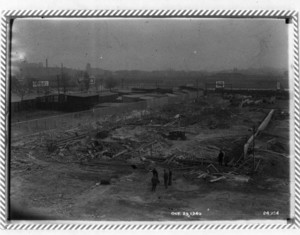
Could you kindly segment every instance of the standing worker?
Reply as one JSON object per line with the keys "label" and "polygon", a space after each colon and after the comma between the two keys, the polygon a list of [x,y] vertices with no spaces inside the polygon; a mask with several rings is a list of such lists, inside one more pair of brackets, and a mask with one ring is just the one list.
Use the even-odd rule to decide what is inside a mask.
{"label": "standing worker", "polygon": [[172,184],[172,172],[169,168],[169,178],[168,185],[171,186]]}
{"label": "standing worker", "polygon": [[164,170],[164,183],[166,190],[168,186],[168,184],[169,174],[167,172],[165,168]]}
{"label": "standing worker", "polygon": [[152,183],[152,187],[151,191],[154,192],[156,191],[156,187],[159,182],[159,180],[157,176],[153,176],[151,180]]}
{"label": "standing worker", "polygon": [[155,192],[156,190],[156,188],[157,184],[161,183],[159,182],[158,173],[155,167],[154,169],[153,167],[152,172],[153,175],[151,180],[152,184],[152,190],[150,191]]}
{"label": "standing worker", "polygon": [[220,166],[224,165],[223,164],[223,160],[224,154],[222,150],[221,148],[218,156],[218,161]]}
{"label": "standing worker", "polygon": [[158,179],[158,173],[156,169],[154,168],[153,167],[152,174],[153,172],[153,177],[157,177]]}

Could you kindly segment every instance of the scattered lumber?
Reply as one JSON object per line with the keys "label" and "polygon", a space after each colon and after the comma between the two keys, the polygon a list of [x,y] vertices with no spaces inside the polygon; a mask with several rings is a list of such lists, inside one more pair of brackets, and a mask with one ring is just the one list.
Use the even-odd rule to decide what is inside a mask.
{"label": "scattered lumber", "polygon": [[211,149],[219,151],[221,149],[217,147],[212,145],[207,145],[206,147],[207,149]]}
{"label": "scattered lumber", "polygon": [[198,175],[197,178],[204,178],[208,176],[208,173],[204,172],[204,173]]}
{"label": "scattered lumber", "polygon": [[207,166],[208,171],[210,169],[208,168],[213,168],[216,172],[220,172],[219,171],[213,164],[211,164]]}
{"label": "scattered lumber", "polygon": [[237,167],[237,169],[239,169],[245,165],[251,160],[253,159],[251,158],[249,158],[245,160],[242,164]]}
{"label": "scattered lumber", "polygon": [[126,150],[124,150],[112,156],[112,158],[115,158],[122,155],[127,152],[128,152],[127,148]]}
{"label": "scattered lumber", "polygon": [[268,153],[278,155],[285,157],[290,157],[288,155],[281,153],[275,152],[270,150],[262,149],[258,149],[255,151],[259,151]]}
{"label": "scattered lumber", "polygon": [[261,161],[261,160],[260,158],[254,170],[255,171],[257,171]]}
{"label": "scattered lumber", "polygon": [[225,176],[223,176],[213,179],[212,179],[208,182],[216,182],[223,179],[227,179],[226,178]]}
{"label": "scattered lumber", "polygon": [[141,146],[134,150],[132,151],[139,151],[143,150],[148,147],[151,146],[157,142],[158,141],[154,141],[149,143],[148,143]]}
{"label": "scattered lumber", "polygon": [[177,162],[187,165],[199,165],[208,164],[208,165],[212,164],[212,161],[204,159],[202,160],[195,160],[181,159],[177,159]]}
{"label": "scattered lumber", "polygon": [[64,146],[66,143],[70,142],[77,141],[84,138],[85,136],[86,138],[86,134],[80,134],[82,135],[74,136],[60,140],[57,141],[57,146],[62,147],[60,146]]}
{"label": "scattered lumber", "polygon": [[176,120],[169,122],[162,126],[165,126],[163,127],[170,126],[174,125],[177,121],[178,120]]}
{"label": "scattered lumber", "polygon": [[194,169],[198,166],[193,166],[189,167],[184,167],[172,168],[175,170],[185,170],[190,169]]}
{"label": "scattered lumber", "polygon": [[174,158],[177,156],[173,154],[168,158],[166,159],[164,163],[166,164],[170,164],[174,159]]}

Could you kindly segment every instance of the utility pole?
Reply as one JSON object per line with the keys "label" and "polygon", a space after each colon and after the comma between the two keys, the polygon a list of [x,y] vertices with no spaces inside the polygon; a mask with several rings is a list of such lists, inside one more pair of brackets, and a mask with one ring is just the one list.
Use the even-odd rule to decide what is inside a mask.
{"label": "utility pole", "polygon": [[198,102],[199,94],[199,82],[197,77],[196,81],[197,95],[197,100]]}
{"label": "utility pole", "polygon": [[103,83],[103,78],[101,78],[100,81],[100,95],[102,93]]}
{"label": "utility pole", "polygon": [[63,91],[65,95],[66,92],[66,86],[63,76],[63,63],[61,63],[61,79],[63,87]]}
{"label": "utility pole", "polygon": [[253,173],[255,169],[255,133],[256,129],[255,131],[255,125],[253,125]]}
{"label": "utility pole", "polygon": [[57,85],[58,94],[59,96],[60,92],[59,85],[60,87],[59,82],[59,75],[57,75]]}

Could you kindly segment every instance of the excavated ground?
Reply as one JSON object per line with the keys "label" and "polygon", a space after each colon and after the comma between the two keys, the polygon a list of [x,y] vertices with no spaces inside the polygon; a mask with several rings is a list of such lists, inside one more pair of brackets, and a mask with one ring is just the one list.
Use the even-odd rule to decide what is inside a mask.
{"label": "excavated ground", "polygon": [[[285,220],[290,217],[289,142],[289,119],[277,112],[267,129],[260,134],[256,140],[255,152],[256,164],[261,161],[256,173],[241,172],[233,179],[220,180],[212,182],[203,178],[193,177],[191,173],[199,170],[205,172],[207,165],[185,165],[175,159],[184,158],[187,152],[195,154],[194,158],[204,158],[212,162],[220,172],[228,173],[235,170],[234,166],[222,167],[217,166],[217,155],[220,147],[234,159],[240,152],[241,146],[251,134],[249,130],[253,124],[258,125],[269,111],[266,107],[245,107],[241,112],[235,109],[228,113],[224,111],[221,115],[214,113],[207,112],[203,118],[191,117],[182,120],[191,125],[184,125],[187,140],[163,140],[160,129],[152,122],[147,128],[145,123],[136,122],[134,127],[125,125],[117,128],[104,140],[108,142],[114,142],[114,150],[119,153],[124,147],[132,149],[143,144],[152,138],[160,142],[161,150],[153,149],[152,155],[157,154],[156,158],[163,158],[168,154],[179,150],[183,152],[168,165],[163,161],[150,160],[145,164],[135,163],[136,153],[131,155],[130,151],[123,157],[113,159],[107,156],[99,156],[91,151],[84,152],[84,146],[88,146],[90,140],[84,139],[65,150],[58,152],[49,153],[45,146],[46,137],[49,133],[19,138],[11,140],[10,173],[10,212],[11,219],[28,219],[39,220],[43,219],[121,221],[134,221],[215,220],[281,219]],[[157,188],[156,192],[151,192],[151,178],[150,165],[155,166],[159,173],[160,183]],[[165,189],[163,183],[163,169],[169,167],[173,169],[173,178],[172,185]],[[128,138],[126,144],[119,145],[121,136]],[[223,115],[227,115],[223,122],[224,126],[219,125]],[[146,159],[149,153],[140,152]],[[160,121],[165,125],[163,114]],[[108,185],[101,183],[105,181],[111,181]],[[130,130],[136,131],[132,137]]]}

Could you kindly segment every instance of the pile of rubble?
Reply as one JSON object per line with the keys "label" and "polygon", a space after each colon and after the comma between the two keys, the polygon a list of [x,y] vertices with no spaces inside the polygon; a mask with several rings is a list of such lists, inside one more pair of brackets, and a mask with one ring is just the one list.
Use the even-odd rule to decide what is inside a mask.
{"label": "pile of rubble", "polygon": [[[152,162],[159,162],[166,165],[179,166],[206,166],[216,161],[216,157],[220,148],[219,144],[226,146],[219,138],[217,145],[195,142],[189,142],[191,146],[178,148],[174,147],[172,140],[178,140],[183,141],[187,139],[186,130],[181,128],[182,126],[185,128],[202,121],[211,116],[220,123],[225,123],[234,113],[224,108],[219,107],[215,109],[206,105],[200,105],[197,103],[190,103],[185,105],[167,105],[158,111],[148,112],[141,116],[135,115],[130,119],[112,118],[103,123],[96,123],[88,128],[82,126],[62,133],[58,133],[46,141],[46,146],[50,156],[58,161],[73,162],[81,162],[95,159],[102,160],[122,160],[134,165],[145,164]],[[234,155],[240,155],[240,152],[232,150]]]}
{"label": "pile of rubble", "polygon": [[202,170],[193,170],[188,172],[184,174],[184,177],[190,180],[204,180],[210,183],[227,180],[227,181],[240,182],[248,182],[250,179],[250,177],[246,175],[239,174],[235,172],[221,172],[212,164],[207,167],[206,171]]}
{"label": "pile of rubble", "polygon": [[[240,110],[232,108],[229,110],[226,105],[216,107],[212,105],[209,107],[205,101],[203,105],[201,102],[193,102],[186,104],[169,104],[165,106],[160,110],[149,113],[141,118],[137,120],[130,121],[126,124],[139,125],[144,125],[162,127],[183,127],[204,123],[206,127],[208,125],[212,129],[218,128],[222,129],[230,127],[229,123],[229,119],[236,115],[236,113]],[[209,123],[206,121],[209,120]]]}
{"label": "pile of rubble", "polygon": [[137,157],[140,159],[147,156],[151,156],[162,157],[166,148],[170,147],[170,142],[162,137],[161,135],[153,131],[149,131],[142,127],[136,126],[123,126],[121,127],[114,127],[110,129],[94,130],[87,130],[84,132],[76,130],[76,131],[65,133],[58,138],[55,136],[50,138],[45,141],[46,148],[51,157],[58,161],[77,162],[88,161],[94,159],[108,160],[113,159],[120,159],[124,160],[132,158],[133,159]]}

